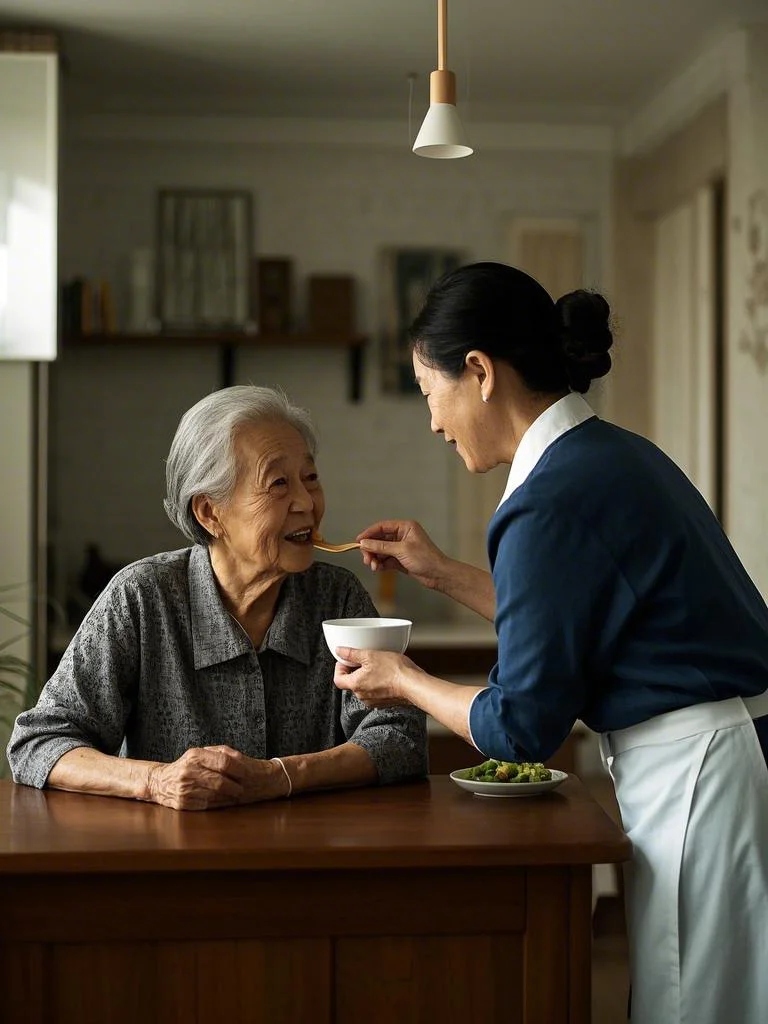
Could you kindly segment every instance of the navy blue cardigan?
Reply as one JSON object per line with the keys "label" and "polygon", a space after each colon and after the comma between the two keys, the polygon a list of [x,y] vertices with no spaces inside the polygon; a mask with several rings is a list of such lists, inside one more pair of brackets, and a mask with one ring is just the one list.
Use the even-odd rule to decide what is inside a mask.
{"label": "navy blue cardigan", "polygon": [[484,754],[510,760],[544,760],[560,746],[578,717],[598,732],[631,726],[658,714],[702,702],[761,693],[768,688],[768,607],[747,574],[709,506],[679,468],[648,440],[593,417],[567,432],[550,445],[528,477],[499,508],[488,526],[488,547],[497,601],[498,662],[470,710],[470,727],[475,743]]}

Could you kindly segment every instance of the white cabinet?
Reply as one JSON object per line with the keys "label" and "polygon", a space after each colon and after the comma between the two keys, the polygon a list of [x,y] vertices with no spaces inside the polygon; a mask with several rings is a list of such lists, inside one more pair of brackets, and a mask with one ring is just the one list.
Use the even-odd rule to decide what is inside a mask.
{"label": "white cabinet", "polygon": [[58,56],[54,53],[0,52],[0,359],[39,361],[55,359],[57,342],[57,179],[58,129]]}

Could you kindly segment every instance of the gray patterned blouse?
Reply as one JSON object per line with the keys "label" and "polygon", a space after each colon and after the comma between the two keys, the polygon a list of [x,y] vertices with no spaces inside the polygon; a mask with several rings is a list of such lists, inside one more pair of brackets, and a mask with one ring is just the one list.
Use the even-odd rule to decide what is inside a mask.
{"label": "gray patterned blouse", "polygon": [[255,758],[315,752],[349,741],[367,750],[383,784],[427,773],[427,739],[424,713],[410,707],[369,710],[348,691],[340,691],[333,685],[333,660],[324,640],[320,622],[326,618],[377,614],[363,586],[350,571],[321,562],[284,580],[273,620],[261,649],[256,651],[247,635],[223,607],[206,547],[196,546],[145,558],[121,570],[94,603],[34,708],[19,715],[6,753],[15,781],[42,788],[54,764],[66,751],[84,746],[137,759],[172,762],[191,747],[225,744]]}

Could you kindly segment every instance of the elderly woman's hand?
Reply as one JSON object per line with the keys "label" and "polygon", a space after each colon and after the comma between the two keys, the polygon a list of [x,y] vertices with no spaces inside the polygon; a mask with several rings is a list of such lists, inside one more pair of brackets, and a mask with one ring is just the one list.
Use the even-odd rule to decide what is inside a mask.
{"label": "elderly woman's hand", "polygon": [[279,798],[287,795],[288,782],[279,764],[271,761],[252,758],[228,746],[211,746],[203,748],[192,748],[171,764],[156,764],[149,771],[147,800],[176,810],[203,810]]}
{"label": "elderly woman's hand", "polygon": [[352,691],[359,700],[371,708],[410,704],[407,694],[407,675],[409,671],[421,672],[412,660],[403,655],[380,651],[362,651],[346,648],[337,648],[338,654],[347,661],[354,662],[356,667],[352,668],[337,662],[334,675],[334,683],[338,688]]}

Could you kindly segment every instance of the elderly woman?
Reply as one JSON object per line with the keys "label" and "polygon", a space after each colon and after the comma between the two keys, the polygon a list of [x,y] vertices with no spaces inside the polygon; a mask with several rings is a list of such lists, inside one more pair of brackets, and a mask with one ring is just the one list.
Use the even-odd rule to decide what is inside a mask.
{"label": "elderly woman", "polygon": [[284,797],[311,789],[395,782],[427,772],[425,715],[419,710],[402,708],[369,710],[351,693],[342,694],[333,686],[333,658],[323,643],[322,619],[377,614],[365,589],[350,571],[313,560],[312,536],[324,514],[324,498],[315,463],[316,440],[308,416],[275,390],[237,385],[209,395],[183,415],[168,457],[166,511],[193,546],[145,558],[121,570],[94,603],[34,708],[19,715],[7,750],[16,783],[143,800],[178,809],[198,810]]}

